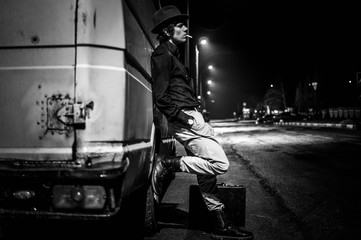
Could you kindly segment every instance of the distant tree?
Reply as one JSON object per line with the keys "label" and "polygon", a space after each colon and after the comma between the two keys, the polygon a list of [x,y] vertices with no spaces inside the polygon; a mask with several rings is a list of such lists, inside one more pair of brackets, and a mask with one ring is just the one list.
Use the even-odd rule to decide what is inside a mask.
{"label": "distant tree", "polygon": [[272,111],[273,110],[279,110],[283,111],[286,107],[285,94],[282,82],[281,81],[275,84],[274,85],[274,86],[267,90],[265,95],[264,98],[264,103],[265,105],[270,107]]}

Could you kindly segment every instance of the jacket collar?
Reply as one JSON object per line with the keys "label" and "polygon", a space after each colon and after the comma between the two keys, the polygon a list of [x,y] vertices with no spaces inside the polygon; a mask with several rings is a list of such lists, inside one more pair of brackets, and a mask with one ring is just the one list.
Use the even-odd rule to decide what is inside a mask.
{"label": "jacket collar", "polygon": [[166,45],[170,52],[176,56],[180,55],[179,54],[179,51],[176,45],[169,41],[165,41],[164,44],[166,44]]}

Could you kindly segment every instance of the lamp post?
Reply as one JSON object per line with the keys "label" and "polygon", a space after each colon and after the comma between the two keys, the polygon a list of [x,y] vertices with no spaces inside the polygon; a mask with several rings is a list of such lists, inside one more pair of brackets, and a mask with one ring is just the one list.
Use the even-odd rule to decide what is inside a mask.
{"label": "lamp post", "polygon": [[317,91],[316,93],[317,89],[318,83],[319,82],[315,81],[311,83],[313,87],[314,91],[314,96],[315,112],[316,117],[317,115]]}
{"label": "lamp post", "polygon": [[195,47],[195,58],[196,72],[195,71],[196,78],[196,93],[199,98],[201,95],[200,89],[199,74],[199,54],[198,45],[196,42]]}
{"label": "lamp post", "polygon": [[[198,97],[199,98],[203,98],[202,86],[202,83],[200,75],[200,69],[199,71],[200,65],[200,53],[198,45],[203,45],[207,44],[207,39],[203,37],[201,37],[197,43],[195,45],[195,54],[196,74],[196,93]],[[201,100],[205,101],[203,99]]]}

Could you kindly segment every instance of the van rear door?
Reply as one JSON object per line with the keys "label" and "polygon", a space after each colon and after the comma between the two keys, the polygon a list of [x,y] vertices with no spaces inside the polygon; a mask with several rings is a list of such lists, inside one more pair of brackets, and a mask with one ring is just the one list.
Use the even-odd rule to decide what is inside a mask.
{"label": "van rear door", "polygon": [[76,0],[49,1],[45,0],[30,1],[26,0],[2,0],[0,4],[0,114],[0,159],[54,160],[58,159],[65,160],[72,158],[72,148],[74,144],[74,135],[69,116],[74,102],[76,53],[75,49],[76,35]]}

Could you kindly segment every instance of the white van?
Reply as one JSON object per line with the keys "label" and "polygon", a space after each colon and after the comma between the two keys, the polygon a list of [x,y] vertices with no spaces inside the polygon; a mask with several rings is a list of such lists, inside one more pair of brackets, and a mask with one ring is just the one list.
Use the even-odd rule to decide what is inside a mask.
{"label": "white van", "polygon": [[152,0],[0,0],[0,219],[4,222],[21,219],[57,219],[104,220],[123,218],[128,220],[144,218],[144,214],[152,208],[152,194],[149,182],[155,153],[175,154],[175,140],[168,135],[166,118],[154,108],[152,98],[150,56],[155,46],[155,38],[149,31],[152,27],[151,18],[156,9]]}

